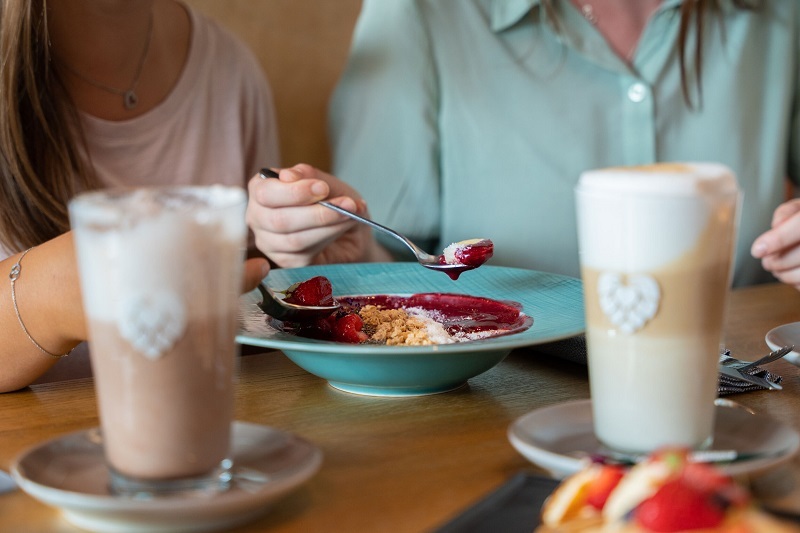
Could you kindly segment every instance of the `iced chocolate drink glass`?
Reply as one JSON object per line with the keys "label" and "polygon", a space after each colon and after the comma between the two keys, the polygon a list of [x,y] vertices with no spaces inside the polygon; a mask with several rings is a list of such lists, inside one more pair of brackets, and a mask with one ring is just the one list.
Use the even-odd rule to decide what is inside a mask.
{"label": "iced chocolate drink glass", "polygon": [[580,259],[584,290],[589,371],[595,434],[609,448],[629,452],[650,452],[664,445],[681,445],[700,449],[712,442],[718,374],[717,368],[727,299],[738,216],[739,194],[734,174],[723,165],[706,163],[681,163],[594,170],[583,173],[576,189]]}
{"label": "iced chocolate drink glass", "polygon": [[98,191],[78,195],[68,206],[74,235],[105,453],[111,476],[111,488],[115,493],[130,496],[157,495],[189,490],[225,490],[229,481],[228,458],[233,410],[233,382],[237,304],[241,286],[246,237],[245,211],[246,195],[242,188],[213,186]]}

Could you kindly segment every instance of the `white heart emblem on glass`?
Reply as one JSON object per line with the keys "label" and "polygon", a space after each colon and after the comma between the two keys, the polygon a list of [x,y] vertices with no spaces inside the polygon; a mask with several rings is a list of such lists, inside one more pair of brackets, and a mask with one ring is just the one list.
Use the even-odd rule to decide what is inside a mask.
{"label": "white heart emblem on glass", "polygon": [[624,333],[631,334],[639,330],[656,315],[660,301],[660,289],[658,283],[650,276],[643,274],[628,275],[624,281],[622,274],[606,272],[600,275],[597,287],[601,309],[608,319]]}
{"label": "white heart emblem on glass", "polygon": [[124,301],[121,306],[121,316],[120,333],[136,350],[148,358],[155,359],[160,357],[167,351],[182,337],[187,325],[186,313],[182,300],[174,293],[163,292],[159,294],[132,297]]}

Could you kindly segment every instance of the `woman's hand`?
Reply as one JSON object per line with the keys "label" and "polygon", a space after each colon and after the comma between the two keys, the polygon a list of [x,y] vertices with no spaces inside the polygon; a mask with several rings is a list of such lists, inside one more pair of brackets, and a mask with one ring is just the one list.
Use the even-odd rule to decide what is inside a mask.
{"label": "woman's hand", "polygon": [[780,205],[773,214],[772,229],[764,233],[755,240],[751,249],[751,255],[762,260],[763,267],[770,272],[779,280],[800,290],[800,199],[794,199]]}
{"label": "woman's hand", "polygon": [[263,179],[259,175],[249,181],[249,201],[247,211],[247,221],[254,233],[256,246],[276,264],[282,267],[297,267],[316,264],[389,260],[389,256],[374,240],[368,227],[315,202],[325,200],[344,209],[363,216],[368,216],[365,202],[356,191],[340,180],[308,165],[301,164],[280,171],[278,179]]}

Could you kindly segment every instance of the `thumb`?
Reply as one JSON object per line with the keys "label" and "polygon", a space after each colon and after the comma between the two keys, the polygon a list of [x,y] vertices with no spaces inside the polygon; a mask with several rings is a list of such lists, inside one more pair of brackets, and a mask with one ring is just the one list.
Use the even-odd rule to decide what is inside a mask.
{"label": "thumb", "polygon": [[795,199],[784,203],[779,206],[776,209],[773,215],[772,226],[774,228],[800,211],[800,199]]}

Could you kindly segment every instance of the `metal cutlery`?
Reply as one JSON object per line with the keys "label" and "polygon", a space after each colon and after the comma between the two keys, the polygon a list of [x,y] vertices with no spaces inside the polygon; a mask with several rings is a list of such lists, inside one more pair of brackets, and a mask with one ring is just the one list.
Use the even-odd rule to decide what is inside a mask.
{"label": "metal cutlery", "polygon": [[722,374],[734,379],[747,382],[771,390],[782,390],[782,386],[776,383],[771,382],[764,378],[759,376],[743,373],[736,369],[723,363],[719,365],[719,372]]}
{"label": "metal cutlery", "polygon": [[[434,270],[443,271],[455,279],[461,272],[475,268],[474,266],[469,266],[462,264],[453,264],[442,261],[440,255],[433,255],[426,252],[408,238],[394,230],[325,201],[318,201],[317,203],[391,236],[398,240],[411,250],[420,265],[429,269]],[[278,173],[268,168],[261,168],[260,175],[262,179],[278,178]]]}
{"label": "metal cutlery", "polygon": [[793,347],[787,346],[772,352],[754,362],[742,361],[738,359],[731,357],[726,353],[721,356],[718,367],[721,374],[735,380],[743,381],[770,390],[781,390],[782,388],[779,383],[773,382],[758,374],[760,371],[754,370],[762,365],[779,359],[793,350]]}
{"label": "metal cutlery", "polygon": [[[737,461],[751,460],[764,455],[757,453],[740,453],[735,450],[713,450],[694,450],[690,452],[688,457],[690,461],[694,462],[713,463],[729,463]],[[639,463],[648,459],[649,454],[639,454],[622,452],[603,448],[597,456],[606,461],[617,464],[628,465],[633,465]]]}
{"label": "metal cutlery", "polygon": [[794,350],[794,345],[790,345],[773,351],[763,357],[740,368],[739,371],[746,373],[750,371],[754,368],[774,361],[782,358],[789,353]]}
{"label": "metal cutlery", "polygon": [[275,295],[270,288],[262,282],[257,287],[262,295],[262,302],[257,305],[263,312],[272,317],[281,321],[300,322],[312,320],[330,315],[340,307],[339,303],[334,301],[334,304],[329,306],[306,306],[286,302]]}

